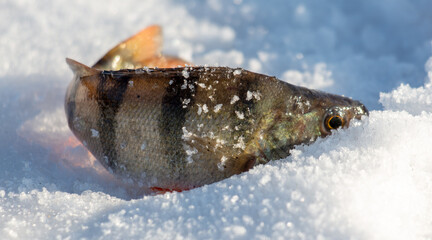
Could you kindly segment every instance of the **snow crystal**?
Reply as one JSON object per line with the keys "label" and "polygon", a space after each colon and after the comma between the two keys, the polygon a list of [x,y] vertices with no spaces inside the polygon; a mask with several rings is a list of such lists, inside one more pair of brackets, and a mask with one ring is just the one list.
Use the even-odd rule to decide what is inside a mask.
{"label": "snow crystal", "polygon": [[191,150],[186,150],[186,154],[190,156],[194,154],[197,154],[198,152],[198,150],[197,149],[193,149]]}
{"label": "snow crystal", "polygon": [[186,108],[189,103],[190,103],[191,99],[187,98],[189,99],[183,99],[182,103],[182,107],[185,108]]}
{"label": "snow crystal", "polygon": [[187,68],[184,68],[182,72],[183,77],[187,79],[188,77],[189,79],[189,72]]}
{"label": "snow crystal", "polygon": [[183,131],[182,139],[189,139],[192,135],[193,137],[193,133],[188,131],[186,128],[187,127],[182,127],[182,133]]}
{"label": "snow crystal", "polygon": [[224,104],[218,104],[214,107],[214,111],[215,113],[219,112],[223,105]]}
{"label": "snow crystal", "polygon": [[94,129],[89,129],[91,130],[91,134],[93,134],[90,136],[98,138],[99,136],[99,132],[98,131]]}
{"label": "snow crystal", "polygon": [[226,144],[226,141],[222,139],[218,138],[217,137],[216,142],[215,148],[217,148],[221,147]]}
{"label": "snow crystal", "polygon": [[[399,0],[387,1],[289,1],[277,0],[272,4],[262,1],[222,0],[197,1],[149,0],[144,4],[136,0],[126,0],[119,3],[112,0],[79,2],[38,0],[0,2],[0,79],[2,146],[0,153],[0,235],[6,239],[312,239],[432,239],[432,171],[430,139],[432,135],[432,60],[426,61],[431,57],[432,23],[432,2]],[[72,57],[88,65],[95,62],[112,46],[156,21],[164,28],[164,53],[180,57],[197,65],[240,67],[279,78],[291,83],[345,95],[361,101],[371,110],[368,118],[351,122],[350,128],[335,131],[331,136],[317,139],[315,143],[296,147],[288,158],[255,167],[248,172],[194,190],[155,195],[142,188],[150,184],[157,186],[157,178],[143,172],[148,180],[137,186],[116,178],[100,164],[70,132],[64,112],[64,94],[73,74],[61,59]],[[248,149],[246,139],[234,139],[235,150]],[[142,142],[141,131],[133,134],[143,150],[148,150],[150,143]],[[179,82],[185,89],[197,90],[192,82]],[[225,123],[226,134],[239,127]],[[183,140],[194,134],[183,127]],[[241,100],[238,96],[229,96],[231,105]],[[199,129],[215,128],[207,122]],[[88,132],[90,136],[99,136],[94,128]],[[161,150],[154,150],[155,156],[166,154]],[[151,125],[153,118],[144,118],[145,123]],[[222,159],[218,159],[218,169],[223,169]],[[216,102],[205,109],[215,110]],[[199,88],[214,88],[207,83]],[[190,72],[186,71],[185,79],[190,79]],[[205,111],[203,106],[198,106],[198,111]],[[141,160],[152,162],[151,157]],[[145,67],[141,71],[153,72]],[[218,136],[215,141],[222,144]],[[196,125],[202,122],[186,123]]]}
{"label": "snow crystal", "polygon": [[189,148],[185,150],[187,156],[186,159],[187,163],[190,164],[194,162],[193,158],[192,157],[193,155],[198,153],[198,150],[196,148],[192,148],[192,149]]}
{"label": "snow crystal", "polygon": [[220,171],[224,171],[224,170],[226,166],[226,162],[228,159],[227,157],[223,156],[222,156],[219,163],[218,162],[217,166]]}
{"label": "snow crystal", "polygon": [[199,104],[197,104],[198,108],[197,113],[199,115],[201,115],[202,111],[202,106]]}
{"label": "snow crystal", "polygon": [[233,104],[239,100],[241,99],[236,95],[234,95],[231,100],[230,103],[231,104]]}
{"label": "snow crystal", "polygon": [[208,112],[208,108],[206,104],[205,103],[202,107],[202,108],[205,114],[206,113]]}
{"label": "snow crystal", "polygon": [[188,84],[189,89],[192,91],[194,91],[195,87],[193,84]]}
{"label": "snow crystal", "polygon": [[239,111],[235,111],[236,114],[239,119],[244,119],[244,113]]}
{"label": "snow crystal", "polygon": [[184,80],[184,82],[181,86],[182,91],[183,90],[187,89],[188,85],[188,84],[187,80]]}
{"label": "snow crystal", "polygon": [[247,91],[247,93],[246,100],[249,101],[253,99],[251,98],[255,98],[256,100],[260,100],[261,98],[261,94],[257,91]]}
{"label": "snow crystal", "polygon": [[419,114],[424,111],[432,112],[432,84],[428,84],[423,87],[417,88],[413,88],[406,84],[402,84],[398,88],[389,93],[380,93],[380,102],[384,107],[386,109],[400,110],[404,110],[409,112],[413,114]]}
{"label": "snow crystal", "polygon": [[428,79],[423,87],[415,88],[410,87],[408,84],[402,84],[396,89],[389,93],[380,93],[380,103],[383,105],[385,109],[400,110],[404,110],[409,112],[413,114],[419,114],[424,111],[432,112],[432,56],[427,62],[425,67],[428,72]]}
{"label": "snow crystal", "polygon": [[237,143],[232,146],[235,148],[239,148],[244,150],[246,147],[244,140],[244,138],[242,135],[240,138],[239,136]]}
{"label": "snow crystal", "polygon": [[252,99],[252,92],[251,91],[247,91],[247,95],[246,100],[249,101]]}
{"label": "snow crystal", "polygon": [[234,76],[241,75],[242,71],[241,69],[237,69],[235,70],[234,70],[233,74]]}

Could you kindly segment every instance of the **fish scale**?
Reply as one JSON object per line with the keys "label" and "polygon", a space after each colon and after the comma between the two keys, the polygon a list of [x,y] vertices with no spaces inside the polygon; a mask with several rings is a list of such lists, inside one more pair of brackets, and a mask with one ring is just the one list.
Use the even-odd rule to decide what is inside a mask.
{"label": "fish scale", "polygon": [[[324,137],[331,134],[333,128],[348,127],[351,119],[360,119],[369,112],[360,102],[344,97],[292,85],[276,78],[238,68],[220,67],[201,67],[197,66],[157,68],[121,69],[107,70],[114,58],[119,59],[115,53],[119,52],[123,53],[129,49],[122,48],[121,51],[111,51],[92,68],[70,59],[66,60],[75,75],[66,93],[65,106],[69,126],[74,134],[103,165],[117,176],[130,180],[142,186],[156,189],[179,190],[189,189],[216,182],[248,170],[256,165],[283,158],[289,155],[290,149],[299,144],[307,144],[319,137]],[[121,63],[127,66],[140,66],[149,59],[131,60],[132,54],[128,54],[127,62],[124,58]]]}
{"label": "fish scale", "polygon": [[[108,168],[120,176],[130,178],[143,185],[171,189],[188,189],[217,181],[247,170],[255,164],[263,163],[288,156],[290,148],[320,136],[324,136],[320,127],[326,111],[337,106],[347,106],[349,111],[355,111],[356,106],[364,107],[356,101],[346,98],[291,85],[275,78],[243,70],[237,75],[232,74],[236,69],[224,67],[188,67],[189,75],[186,79],[181,72],[186,68],[179,68],[145,71],[119,71],[114,73],[107,71],[88,76],[77,77],[70,88],[76,94],[67,96],[66,112],[70,113],[71,102],[75,104],[75,111],[68,118],[71,129],[81,141],[86,141],[88,149]],[[200,83],[212,86],[213,100],[208,97],[208,89],[198,87]],[[260,94],[260,100],[248,97],[248,92],[256,92]],[[90,136],[90,128],[99,132],[98,137]],[[196,87],[182,88],[185,80]],[[215,105],[223,104],[218,112],[214,111]],[[231,103],[233,96],[239,96],[239,101]],[[185,108],[182,99],[191,99]],[[223,158],[227,159],[222,170],[220,166]],[[75,98],[84,95],[79,91],[88,92],[87,97]],[[97,111],[86,107],[88,105],[97,106]],[[88,127],[76,128],[77,122]],[[97,86],[95,95],[91,94],[93,86]],[[134,85],[126,84],[133,79]],[[207,106],[207,111],[202,110],[203,106]],[[140,148],[145,141],[145,149]],[[242,118],[237,113],[242,112]],[[354,116],[364,113],[358,112]]]}

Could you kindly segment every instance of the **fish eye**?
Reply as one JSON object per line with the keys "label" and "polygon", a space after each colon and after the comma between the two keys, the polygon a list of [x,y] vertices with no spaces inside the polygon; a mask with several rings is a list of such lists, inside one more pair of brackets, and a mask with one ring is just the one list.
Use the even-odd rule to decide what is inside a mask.
{"label": "fish eye", "polygon": [[343,118],[341,116],[337,115],[333,115],[328,117],[325,122],[325,125],[328,130],[335,129],[339,128],[339,127],[343,126],[344,122]]}

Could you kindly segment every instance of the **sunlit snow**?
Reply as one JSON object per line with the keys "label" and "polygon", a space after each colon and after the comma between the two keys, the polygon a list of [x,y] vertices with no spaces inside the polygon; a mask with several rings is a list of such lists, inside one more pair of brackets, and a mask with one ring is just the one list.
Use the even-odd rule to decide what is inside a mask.
{"label": "sunlit snow", "polygon": [[[413,0],[313,1],[180,0],[68,1],[63,0],[51,1],[7,0],[0,2],[0,120],[0,238],[13,239],[432,239],[432,229],[432,1]],[[285,159],[258,166],[246,173],[190,191],[154,195],[115,178],[90,155],[72,135],[67,125],[63,107],[65,90],[73,75],[64,60],[67,56],[90,66],[116,44],[151,24],[160,24],[164,30],[164,54],[180,57],[197,65],[238,67],[277,77],[291,83],[351,97],[364,103],[371,111],[369,117],[352,123],[349,129],[341,130],[308,146],[299,146]],[[222,106],[209,110],[205,104],[199,107],[200,113],[223,110]],[[251,92],[250,99],[259,100],[260,94]],[[99,137],[98,129],[90,129],[92,137]],[[151,142],[139,143],[142,149],[151,146]],[[238,147],[244,147],[243,138],[238,138]],[[188,130],[183,128],[184,138],[190,137]],[[241,99],[237,96],[232,96],[231,104]]]}

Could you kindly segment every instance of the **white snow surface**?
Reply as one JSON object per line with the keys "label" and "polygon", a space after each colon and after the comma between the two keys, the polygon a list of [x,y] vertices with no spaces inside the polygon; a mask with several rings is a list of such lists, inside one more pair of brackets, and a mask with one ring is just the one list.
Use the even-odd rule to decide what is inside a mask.
{"label": "white snow surface", "polygon": [[[6,239],[432,239],[432,50],[432,1],[418,0],[309,1],[183,0],[63,1],[0,0],[0,127],[0,237]],[[64,91],[72,76],[63,58],[69,57],[90,65],[115,44],[151,24],[161,24],[164,29],[164,52],[198,64],[239,67],[279,77],[288,82],[315,88],[361,100],[371,111],[369,117],[308,146],[298,146],[288,158],[263,165],[223,181],[185,192],[150,195],[117,180],[81,147],[73,145],[74,139],[66,124],[63,106]]]}

